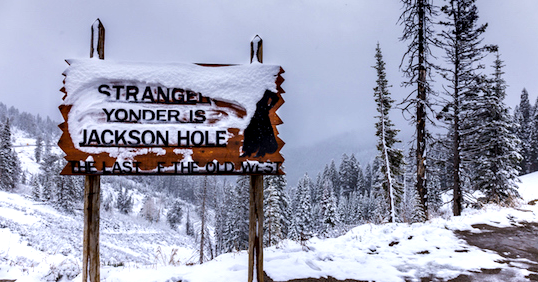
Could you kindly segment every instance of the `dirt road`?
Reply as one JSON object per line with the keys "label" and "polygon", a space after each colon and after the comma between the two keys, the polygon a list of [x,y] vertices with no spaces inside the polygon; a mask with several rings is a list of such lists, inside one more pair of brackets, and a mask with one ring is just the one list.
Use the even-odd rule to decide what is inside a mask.
{"label": "dirt road", "polygon": [[[479,273],[475,273],[468,275],[462,274],[457,279],[452,281],[528,281],[538,281],[538,223],[517,223],[512,227],[500,228],[483,224],[473,225],[473,227],[481,230],[483,232],[477,233],[466,231],[461,231],[455,232],[457,236],[465,240],[469,244],[483,249],[487,249],[495,252],[504,258],[501,262],[506,264],[510,267],[507,269],[484,270]],[[517,269],[527,269],[530,273],[524,278],[518,278],[515,273]]]}

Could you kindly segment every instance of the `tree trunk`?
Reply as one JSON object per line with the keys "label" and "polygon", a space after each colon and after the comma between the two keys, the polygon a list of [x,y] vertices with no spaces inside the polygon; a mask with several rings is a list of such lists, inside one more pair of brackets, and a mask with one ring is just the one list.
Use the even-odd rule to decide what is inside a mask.
{"label": "tree trunk", "polygon": [[426,123],[426,113],[425,109],[426,97],[426,79],[425,54],[426,50],[425,50],[424,21],[425,13],[424,0],[419,0],[418,3],[419,30],[418,39],[418,49],[419,71],[417,95],[416,122],[417,139],[416,148],[417,180],[416,187],[420,200],[421,208],[423,209],[424,215],[428,215],[427,201],[426,174],[425,162],[426,136],[426,131],[425,127]]}

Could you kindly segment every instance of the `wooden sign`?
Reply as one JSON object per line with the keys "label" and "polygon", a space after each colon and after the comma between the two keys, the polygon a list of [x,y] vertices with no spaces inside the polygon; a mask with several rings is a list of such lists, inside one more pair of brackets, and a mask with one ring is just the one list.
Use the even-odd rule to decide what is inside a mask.
{"label": "wooden sign", "polygon": [[66,154],[67,165],[61,173],[65,175],[92,175],[166,174],[175,175],[218,174],[283,174],[281,167],[283,160],[280,151],[284,143],[278,136],[277,125],[283,123],[275,112],[284,102],[281,96],[282,67],[262,64],[238,65],[162,64],[134,63],[120,63],[94,59],[67,60],[69,66],[65,72],[64,86],[61,91],[66,94],[60,110],[65,120],[59,127],[64,131],[58,144]]}

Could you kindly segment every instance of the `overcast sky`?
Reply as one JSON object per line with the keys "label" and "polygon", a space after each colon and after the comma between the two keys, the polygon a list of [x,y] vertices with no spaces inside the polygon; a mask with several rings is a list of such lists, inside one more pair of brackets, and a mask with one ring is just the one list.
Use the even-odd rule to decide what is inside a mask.
{"label": "overcast sky", "polygon": [[[393,99],[400,101],[412,90],[399,87],[403,79],[398,67],[407,44],[399,41],[402,29],[396,22],[401,12],[401,2],[396,0],[285,0],[263,1],[241,0],[219,1],[130,1],[40,1],[0,0],[0,101],[23,111],[37,113],[62,121],[57,107],[61,102],[62,72],[67,67],[64,58],[89,58],[90,26],[99,17],[106,28],[105,60],[128,61],[249,64],[250,42],[257,33],[264,39],[264,63],[281,65],[285,70],[283,87],[285,103],[279,113],[284,122],[279,128],[283,140],[291,147],[309,145],[347,133],[362,139],[348,141],[373,145],[375,107],[372,89],[375,85],[374,55],[376,43],[380,43],[386,64]],[[538,94],[538,20],[536,16],[538,0],[478,0],[480,23],[489,22],[484,43],[498,44],[505,64],[505,79],[509,85],[507,103],[512,107],[518,103],[522,88],[526,86],[533,104]],[[401,117],[401,113],[395,110],[391,114],[393,119],[402,130],[401,138],[408,142],[412,129]],[[438,75],[435,80],[443,82]]]}

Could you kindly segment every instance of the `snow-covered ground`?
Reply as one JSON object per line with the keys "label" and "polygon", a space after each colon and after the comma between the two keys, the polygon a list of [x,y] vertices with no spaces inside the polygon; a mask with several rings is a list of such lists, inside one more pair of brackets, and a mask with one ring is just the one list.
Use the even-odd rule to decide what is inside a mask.
{"label": "snow-covered ground", "polygon": [[[497,253],[471,246],[455,235],[454,231],[484,232],[471,226],[475,224],[486,224],[499,227],[517,226],[519,222],[537,222],[538,206],[525,204],[538,198],[538,173],[522,176],[519,191],[523,198],[522,205],[517,208],[503,208],[491,205],[480,210],[466,209],[461,217],[435,218],[425,223],[409,224],[360,225],[338,238],[324,239],[314,238],[302,245],[286,240],[279,245],[264,249],[264,271],[275,281],[312,277],[317,278],[331,276],[339,280],[350,279],[374,281],[420,281],[420,277],[433,277],[437,279],[448,280],[467,273],[479,272],[485,269],[504,269],[509,267]],[[213,281],[242,282],[247,280],[247,251],[225,254],[201,265],[187,264],[194,257],[193,240],[182,233],[170,230],[165,223],[152,224],[135,217],[103,212],[101,223],[101,257],[103,264],[101,271],[102,281],[117,282],[129,281],[198,282]],[[19,282],[52,281],[81,281],[82,214],[79,210],[74,216],[61,213],[46,205],[33,201],[23,194],[0,192],[0,279],[15,279]],[[17,149],[24,167],[33,174],[36,168],[32,166],[32,151],[28,149]],[[513,270],[513,281],[527,281],[524,277],[530,273],[525,268]],[[21,186],[21,191],[28,191],[29,187]],[[33,141],[17,139],[17,143]]]}
{"label": "snow-covered ground", "polygon": [[[454,235],[453,230],[467,230],[481,232],[470,225],[481,223],[500,227],[511,226],[519,222],[538,222],[536,206],[525,205],[518,209],[489,206],[481,210],[465,210],[464,215],[447,219],[437,218],[423,224],[406,224],[362,225],[337,238],[325,239],[313,238],[304,247],[292,241],[285,241],[278,246],[264,249],[264,270],[274,281],[286,281],[292,279],[311,277],[315,278],[331,276],[341,280],[348,279],[386,281],[411,281],[432,275],[448,280],[462,273],[508,267],[496,253],[470,246]],[[117,267],[104,265],[101,271],[102,281],[247,281],[247,252],[225,254],[201,265],[185,265],[194,252],[185,238],[163,226],[144,226],[132,219],[117,217],[102,222],[101,250],[103,261],[113,264],[123,262],[124,266]],[[64,281],[81,281],[79,273],[81,268],[80,253],[82,230],[81,217],[67,216],[47,206],[39,204],[20,195],[0,192],[0,279],[16,279],[20,282],[27,281],[55,281],[61,275],[66,276]],[[527,195],[538,182],[538,173],[522,177],[522,195]],[[170,258],[175,250],[174,260],[178,265],[170,265]],[[520,270],[521,281],[525,281],[526,270]]]}

